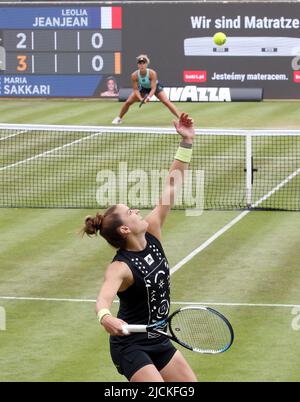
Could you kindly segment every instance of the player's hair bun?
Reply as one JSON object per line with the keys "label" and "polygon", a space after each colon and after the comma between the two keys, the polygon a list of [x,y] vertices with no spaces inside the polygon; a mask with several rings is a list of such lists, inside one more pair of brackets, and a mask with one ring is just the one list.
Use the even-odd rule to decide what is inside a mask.
{"label": "player's hair bun", "polygon": [[120,227],[124,224],[120,216],[116,211],[118,205],[114,205],[107,210],[104,214],[97,213],[95,217],[89,216],[85,218],[84,226],[81,231],[82,235],[95,236],[100,235],[112,246],[117,249],[125,249],[127,244],[127,238],[120,231]]}
{"label": "player's hair bun", "polygon": [[83,233],[88,235],[89,236],[98,235],[96,234],[100,233],[102,225],[103,215],[97,213],[95,217],[89,216],[88,215],[85,219],[85,225],[83,229]]}

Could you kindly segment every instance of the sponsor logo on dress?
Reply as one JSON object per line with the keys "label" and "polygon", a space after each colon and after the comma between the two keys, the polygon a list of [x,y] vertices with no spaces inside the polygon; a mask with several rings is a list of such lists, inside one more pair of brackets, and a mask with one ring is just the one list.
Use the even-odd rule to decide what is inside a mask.
{"label": "sponsor logo on dress", "polygon": [[149,266],[151,266],[154,262],[154,260],[151,254],[149,254],[143,259],[146,261]]}

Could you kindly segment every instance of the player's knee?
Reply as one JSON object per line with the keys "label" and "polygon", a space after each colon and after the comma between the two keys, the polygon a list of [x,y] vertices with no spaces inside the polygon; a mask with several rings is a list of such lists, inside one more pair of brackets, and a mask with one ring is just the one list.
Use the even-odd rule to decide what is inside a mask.
{"label": "player's knee", "polygon": [[167,381],[193,382],[198,382],[197,378],[192,369],[187,362],[183,356],[180,351],[177,351],[169,363],[161,372],[163,378]]}
{"label": "player's knee", "polygon": [[154,365],[150,364],[143,367],[133,374],[131,378],[130,377],[130,382],[164,382],[163,378]]}
{"label": "player's knee", "polygon": [[162,98],[161,101],[165,106],[170,106],[171,103],[170,103],[169,99]]}

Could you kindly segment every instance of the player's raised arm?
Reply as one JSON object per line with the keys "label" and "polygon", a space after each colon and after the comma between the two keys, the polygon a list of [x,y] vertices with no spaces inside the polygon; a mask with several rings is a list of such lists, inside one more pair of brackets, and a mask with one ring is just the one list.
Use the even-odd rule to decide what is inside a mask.
{"label": "player's raised arm", "polygon": [[180,145],[176,153],[168,175],[166,185],[158,204],[155,208],[146,218],[146,220],[149,224],[148,231],[159,239],[161,238],[161,229],[167,215],[174,204],[175,198],[182,186],[184,178],[184,173],[188,168],[192,155],[192,148],[195,135],[195,131],[193,125],[193,120],[188,115],[183,113],[180,117],[179,121],[174,121],[175,128],[182,138]]}

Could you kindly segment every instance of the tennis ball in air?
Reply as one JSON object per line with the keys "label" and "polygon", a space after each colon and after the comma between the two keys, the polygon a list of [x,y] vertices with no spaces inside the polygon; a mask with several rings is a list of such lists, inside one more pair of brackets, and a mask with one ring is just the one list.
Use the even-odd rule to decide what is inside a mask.
{"label": "tennis ball in air", "polygon": [[215,34],[213,38],[214,42],[216,45],[221,46],[225,44],[227,39],[226,35],[224,33],[220,32],[219,32]]}

